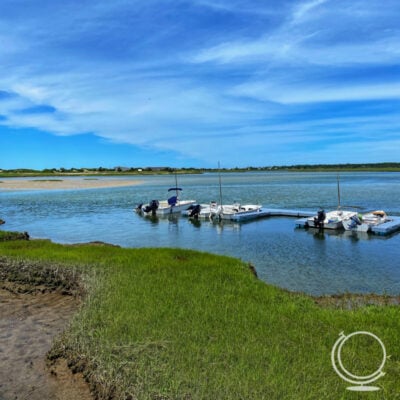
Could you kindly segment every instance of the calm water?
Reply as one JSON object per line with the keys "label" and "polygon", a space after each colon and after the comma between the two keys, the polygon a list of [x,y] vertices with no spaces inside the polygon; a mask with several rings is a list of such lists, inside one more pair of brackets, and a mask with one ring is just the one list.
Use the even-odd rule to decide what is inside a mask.
{"label": "calm water", "polygon": [[[98,240],[130,247],[183,247],[239,257],[255,266],[261,279],[284,288],[315,294],[326,294],[352,292],[400,293],[400,233],[386,238],[365,234],[324,232],[323,234],[294,228],[294,218],[274,217],[240,224],[234,223],[217,224],[206,221],[194,223],[183,217],[160,219],[143,218],[132,211],[138,203],[154,199],[166,199],[168,187],[174,186],[174,178],[170,176],[155,177],[131,178],[142,181],[140,185],[122,188],[69,191],[39,191],[10,192],[0,191],[0,217],[8,222],[3,229],[28,231],[33,238],[49,238],[56,242],[65,243],[85,242]],[[224,174],[222,178],[224,204],[239,200],[245,203],[260,203],[266,207],[311,210],[315,211],[321,206],[328,210],[337,207],[336,173],[294,173],[272,172],[268,173]],[[359,206],[361,212],[382,209],[391,215],[400,215],[400,173],[342,173],[341,178],[341,201],[343,205]],[[218,176],[214,174],[179,176],[179,186],[184,188],[182,198],[206,202],[219,198]]]}

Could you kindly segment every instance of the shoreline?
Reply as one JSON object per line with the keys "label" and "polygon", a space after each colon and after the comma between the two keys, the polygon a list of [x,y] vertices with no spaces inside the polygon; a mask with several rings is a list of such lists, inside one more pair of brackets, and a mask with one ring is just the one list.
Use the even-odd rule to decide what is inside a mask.
{"label": "shoreline", "polygon": [[[281,289],[256,279],[250,266],[231,258],[177,249],[144,249],[138,250],[119,248],[102,243],[90,243],[75,245],[62,245],[47,241],[33,240],[1,245],[5,254],[0,259],[0,281],[29,296],[24,298],[26,302],[38,300],[42,293],[60,291],[84,299],[88,294],[92,301],[82,303],[86,312],[75,314],[74,327],[64,332],[62,339],[54,344],[47,356],[51,369],[57,360],[62,360],[74,372],[83,373],[82,378],[87,381],[94,398],[105,399],[136,393],[157,395],[166,397],[165,384],[173,373],[185,384],[197,377],[195,390],[201,390],[202,398],[223,398],[225,392],[208,392],[209,380],[216,374],[227,382],[239,380],[255,383],[251,377],[265,371],[262,361],[266,358],[271,360],[278,356],[278,372],[267,380],[261,380],[247,398],[256,399],[269,388],[264,382],[281,383],[283,378],[279,371],[289,369],[297,381],[288,390],[295,393],[304,376],[295,372],[304,369],[317,379],[330,373],[330,364],[325,363],[326,338],[333,343],[339,329],[349,331],[356,325],[365,324],[365,310],[373,314],[365,329],[380,333],[398,309],[398,298],[381,295],[344,295],[317,297]],[[225,351],[227,347],[234,349],[234,361],[238,358],[250,368],[251,376],[241,375],[244,368],[231,372],[219,363],[214,363],[216,350],[226,365],[231,365],[232,357]],[[154,339],[147,331],[149,316],[157,323]],[[382,335],[382,341],[395,348],[394,333]],[[177,392],[172,388],[170,398],[189,393],[185,388]],[[210,366],[211,372],[205,379],[202,375],[204,365]],[[169,295],[178,284],[180,289],[178,298]],[[194,365],[197,369],[186,377],[187,365]],[[108,344],[100,350],[94,337]],[[188,332],[175,328],[188,323]],[[193,349],[193,336],[199,339],[199,345]],[[293,366],[293,352],[301,362]],[[231,397],[240,389],[240,385],[230,390]],[[394,379],[388,381],[389,391],[393,391]],[[288,334],[294,346],[285,346]],[[199,350],[207,353],[198,363]],[[325,386],[334,387],[334,376]],[[309,346],[315,350],[309,362]],[[322,367],[315,376],[315,363]],[[262,363],[260,367],[254,365],[254,358]],[[266,350],[260,355],[260,342]],[[283,391],[272,398],[283,398]],[[317,387],[314,398],[321,397]],[[162,365],[162,370],[155,369],[153,365]],[[232,297],[242,301],[231,302]],[[107,256],[107,269],[103,262]],[[39,293],[32,298],[29,293]],[[145,376],[146,386],[141,385]],[[210,314],[214,318],[208,323]]]}
{"label": "shoreline", "polygon": [[73,178],[65,179],[14,179],[0,180],[0,191],[39,190],[74,190],[95,189],[119,187],[137,186],[143,182],[137,180],[107,179]]}

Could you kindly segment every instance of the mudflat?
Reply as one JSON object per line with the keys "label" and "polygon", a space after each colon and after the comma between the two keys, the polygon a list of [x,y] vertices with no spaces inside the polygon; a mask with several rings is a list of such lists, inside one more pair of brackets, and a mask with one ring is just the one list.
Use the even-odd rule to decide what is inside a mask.
{"label": "mudflat", "polygon": [[65,360],[60,360],[49,368],[46,364],[46,354],[50,350],[54,337],[62,332],[66,328],[71,317],[77,311],[78,305],[73,296],[62,295],[58,293],[46,293],[24,294],[13,293],[0,288],[0,400],[7,400],[29,399],[34,400],[73,400],[77,399],[84,400],[92,399],[88,386],[81,374],[73,374],[68,368]]}
{"label": "mudflat", "polygon": [[124,179],[90,179],[86,178],[78,179],[77,178],[71,179],[33,179],[10,179],[0,180],[0,190],[4,189],[7,190],[47,190],[90,189],[102,188],[119,187],[131,186],[140,184],[140,181]]}

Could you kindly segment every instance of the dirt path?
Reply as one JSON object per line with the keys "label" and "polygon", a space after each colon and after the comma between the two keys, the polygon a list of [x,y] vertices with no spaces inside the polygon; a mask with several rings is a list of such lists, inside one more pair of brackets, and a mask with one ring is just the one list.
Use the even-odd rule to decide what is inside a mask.
{"label": "dirt path", "polygon": [[0,400],[77,400],[92,400],[88,386],[80,374],[73,375],[68,368],[65,361],[59,361],[52,369],[51,373],[46,366],[46,353],[50,350],[53,338],[64,330],[77,307],[77,303],[72,296],[63,296],[57,293],[15,294],[0,288]]}

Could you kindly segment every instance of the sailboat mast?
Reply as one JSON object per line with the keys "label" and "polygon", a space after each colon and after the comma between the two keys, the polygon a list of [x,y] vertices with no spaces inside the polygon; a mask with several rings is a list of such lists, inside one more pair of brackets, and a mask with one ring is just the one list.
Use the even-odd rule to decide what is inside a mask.
{"label": "sailboat mast", "polygon": [[337,185],[338,201],[338,209],[342,208],[341,207],[340,200],[340,187],[339,176],[339,172],[337,175]]}
{"label": "sailboat mast", "polygon": [[222,208],[222,190],[221,179],[220,162],[218,162],[219,179],[219,186],[220,200],[220,204]]}
{"label": "sailboat mast", "polygon": [[178,197],[178,190],[177,177],[177,173],[175,169],[174,173],[175,171],[175,183],[176,193],[176,197]]}

